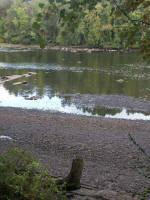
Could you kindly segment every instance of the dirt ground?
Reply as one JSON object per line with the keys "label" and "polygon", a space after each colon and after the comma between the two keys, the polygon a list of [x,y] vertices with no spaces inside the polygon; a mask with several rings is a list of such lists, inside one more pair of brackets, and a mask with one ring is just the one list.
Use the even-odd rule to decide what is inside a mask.
{"label": "dirt ground", "polygon": [[[52,113],[47,111],[29,110],[10,108],[4,108],[0,107],[0,136],[4,135],[9,136],[14,139],[17,146],[27,149],[33,153],[36,158],[44,165],[48,165],[50,169],[50,173],[55,176],[59,176],[63,177],[67,175],[70,169],[72,159],[77,156],[83,157],[84,161],[84,169],[82,178],[82,182],[95,186],[100,189],[110,189],[118,191],[138,192],[142,191],[144,187],[149,186],[149,179],[146,178],[134,167],[146,164],[147,166],[150,162],[146,158],[129,139],[128,134],[130,133],[136,140],[146,151],[150,155],[150,121],[136,121],[113,119],[108,119],[97,117],[90,117],[67,114],[59,113]],[[1,151],[9,146],[9,141],[0,138],[0,147]]]}

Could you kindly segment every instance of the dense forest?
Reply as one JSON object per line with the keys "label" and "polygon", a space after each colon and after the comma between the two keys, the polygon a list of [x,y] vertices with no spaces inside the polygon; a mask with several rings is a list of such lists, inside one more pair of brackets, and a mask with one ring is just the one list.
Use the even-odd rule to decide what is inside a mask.
{"label": "dense forest", "polygon": [[[71,31],[69,26],[65,23],[59,20],[60,12],[49,12],[49,15],[45,14],[40,22],[43,30],[45,30],[43,36],[49,44],[68,45],[82,45],[98,47],[125,47],[127,41],[126,39],[122,40],[122,37],[127,34],[129,29],[131,29],[133,25],[131,21],[124,16],[116,17],[116,14],[114,12],[114,4],[110,1],[106,1],[104,0],[98,3],[97,3],[94,10],[84,10],[84,16],[80,17],[78,22],[78,26],[74,32]],[[43,15],[44,10],[49,9],[50,4],[49,4],[48,0],[8,0],[6,5],[1,6],[0,25],[0,43],[26,44],[34,44],[38,43],[38,36],[39,32],[32,27],[33,23],[37,20],[37,16]],[[136,12],[129,14],[132,15],[132,19],[138,19],[141,14],[138,10]],[[44,8],[41,9],[39,5],[41,2],[44,3]],[[134,46],[137,47],[139,40],[136,40]],[[60,10],[62,13],[62,8],[60,5]],[[139,32],[137,37],[141,37]]]}

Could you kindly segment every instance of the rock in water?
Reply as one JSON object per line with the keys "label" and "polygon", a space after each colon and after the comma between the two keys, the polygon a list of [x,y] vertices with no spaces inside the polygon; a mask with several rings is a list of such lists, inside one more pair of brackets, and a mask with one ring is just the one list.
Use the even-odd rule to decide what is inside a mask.
{"label": "rock in water", "polygon": [[122,83],[125,81],[123,79],[119,79],[118,81],[117,79],[117,82]]}

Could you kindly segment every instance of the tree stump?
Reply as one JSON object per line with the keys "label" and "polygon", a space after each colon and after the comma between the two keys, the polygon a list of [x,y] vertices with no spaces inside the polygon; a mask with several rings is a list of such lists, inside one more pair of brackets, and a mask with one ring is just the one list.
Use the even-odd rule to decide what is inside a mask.
{"label": "tree stump", "polygon": [[70,172],[67,177],[62,180],[58,180],[57,183],[59,184],[63,184],[64,182],[66,186],[66,190],[69,191],[75,190],[80,188],[81,186],[80,181],[83,169],[83,159],[78,157],[79,158],[74,159],[72,163],[72,166]]}

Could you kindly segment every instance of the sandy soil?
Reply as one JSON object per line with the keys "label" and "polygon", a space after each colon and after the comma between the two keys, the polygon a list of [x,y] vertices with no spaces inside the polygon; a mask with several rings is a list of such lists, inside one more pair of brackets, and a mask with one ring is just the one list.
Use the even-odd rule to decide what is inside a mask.
{"label": "sandy soil", "polygon": [[[82,182],[98,187],[100,189],[106,189],[121,190],[129,192],[138,192],[142,191],[143,187],[149,185],[149,180],[139,173],[135,166],[139,166],[145,164],[149,164],[147,159],[143,155],[132,143],[128,137],[129,132],[143,148],[150,154],[150,121],[135,121],[110,119],[72,115],[59,113],[55,113],[33,110],[27,110],[11,108],[0,108],[0,135],[9,136],[15,140],[16,145],[31,151],[37,159],[41,161],[43,165],[48,164],[51,174],[55,176],[66,176],[70,169],[72,159],[77,156],[82,156],[84,160],[84,169],[82,178]],[[9,146],[9,142],[1,138],[0,143],[1,151]]]}

